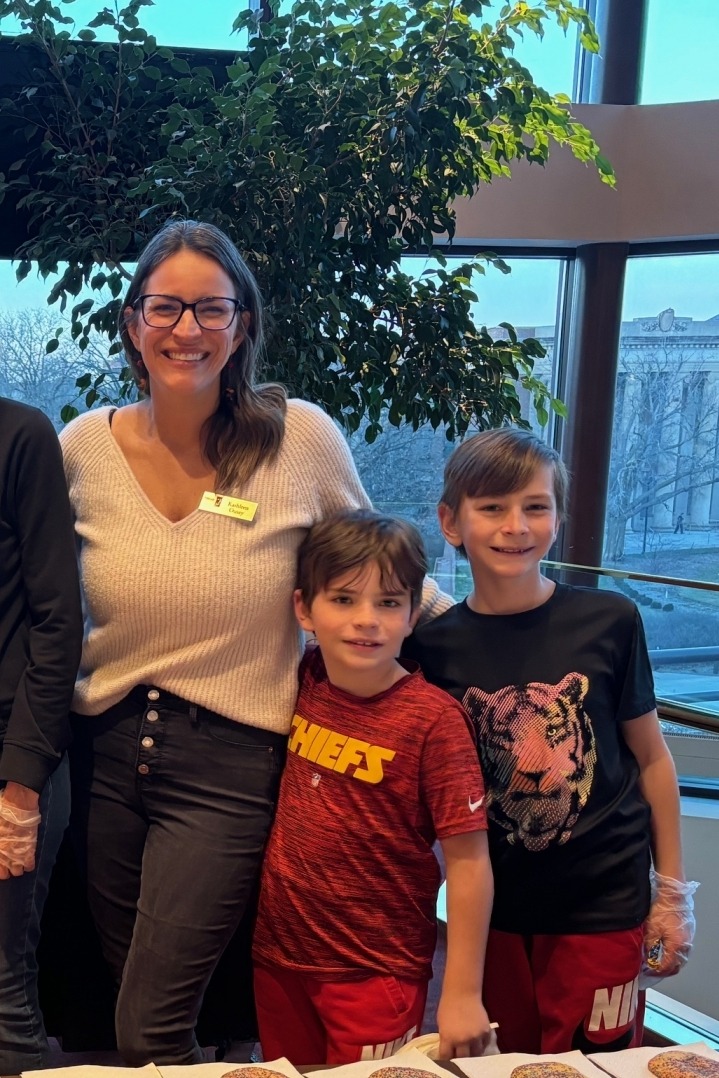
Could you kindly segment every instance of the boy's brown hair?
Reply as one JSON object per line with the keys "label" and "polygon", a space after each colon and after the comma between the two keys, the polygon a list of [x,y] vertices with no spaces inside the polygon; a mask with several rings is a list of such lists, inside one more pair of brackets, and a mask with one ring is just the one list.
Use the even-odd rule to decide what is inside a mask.
{"label": "boy's brown hair", "polygon": [[561,521],[566,515],[569,485],[568,474],[558,452],[530,431],[513,428],[503,428],[479,433],[465,440],[453,451],[446,464],[444,474],[444,486],[440,501],[456,514],[464,499],[513,493],[528,485],[537,468],[546,465],[552,468],[553,476],[553,489],[558,517]]}
{"label": "boy's brown hair", "polygon": [[410,592],[412,610],[420,603],[424,577],[427,570],[427,560],[422,537],[413,524],[399,518],[363,509],[339,512],[314,525],[301,543],[298,554],[297,586],[308,609],[319,592],[327,589],[331,582],[356,568],[358,576],[367,563],[375,562],[379,567],[382,586],[393,591],[398,585]]}

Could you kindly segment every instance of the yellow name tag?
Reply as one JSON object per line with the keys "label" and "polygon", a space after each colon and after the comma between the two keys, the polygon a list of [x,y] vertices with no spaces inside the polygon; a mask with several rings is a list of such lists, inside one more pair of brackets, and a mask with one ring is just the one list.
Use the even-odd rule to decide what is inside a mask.
{"label": "yellow name tag", "polygon": [[259,504],[225,495],[220,495],[210,491],[204,491],[198,509],[205,511],[242,520],[253,521]]}

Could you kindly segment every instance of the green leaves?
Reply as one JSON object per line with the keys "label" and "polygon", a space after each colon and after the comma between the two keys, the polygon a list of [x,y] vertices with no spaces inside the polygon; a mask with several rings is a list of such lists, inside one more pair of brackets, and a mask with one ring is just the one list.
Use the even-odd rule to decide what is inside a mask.
{"label": "green leaves", "polygon": [[[544,163],[554,142],[567,145],[611,184],[614,175],[588,131],[572,117],[567,102],[546,93],[512,55],[517,34],[542,31],[547,18],[579,26],[586,48],[595,48],[597,38],[585,11],[567,0],[506,4],[496,26],[475,27],[485,7],[479,0],[417,0],[412,4],[302,0],[288,13],[263,23],[253,11],[239,14],[233,28],[250,30],[249,47],[224,63],[159,46],[141,26],[142,8],[152,0],[132,0],[121,8],[104,7],[85,29],[72,28],[70,0],[0,0],[0,16],[19,13],[25,32],[17,41],[31,59],[24,98],[11,104],[26,141],[22,156],[0,181],[0,197],[8,191],[29,214],[30,239],[18,249],[18,278],[27,274],[33,261],[46,276],[65,264],[48,297],[63,309],[73,300],[69,331],[81,350],[100,331],[118,348],[116,323],[129,263],[156,228],[172,213],[214,221],[232,236],[256,273],[268,307],[267,373],[297,394],[319,401],[351,431],[367,416],[367,438],[375,437],[388,411],[390,423],[446,424],[449,437],[468,428],[521,420],[516,382],[525,386],[538,409],[559,408],[531,371],[541,348],[504,326],[506,337],[499,341],[474,323],[472,277],[487,266],[509,271],[496,255],[454,270],[438,250],[429,274],[413,281],[399,266],[403,254],[429,252],[455,233],[454,201],[503,174],[517,158]],[[105,398],[102,383],[79,388],[85,407]],[[113,31],[115,44],[95,41],[92,33],[101,25]]]}

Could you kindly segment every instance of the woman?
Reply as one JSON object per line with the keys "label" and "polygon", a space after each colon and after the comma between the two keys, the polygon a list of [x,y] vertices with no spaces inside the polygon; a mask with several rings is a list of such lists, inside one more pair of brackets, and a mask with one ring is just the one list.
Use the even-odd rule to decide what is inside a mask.
{"label": "woman", "polygon": [[[121,314],[121,336],[145,399],[121,409],[103,409],[80,416],[61,435],[81,554],[81,574],[88,615],[81,667],[75,695],[79,811],[86,840],[90,903],[105,953],[120,988],[115,1019],[119,1050],[129,1065],[202,1062],[193,1028],[208,979],[241,917],[256,879],[272,816],[296,691],[296,670],[300,646],[291,606],[297,547],[312,522],[341,507],[368,504],[343,438],[318,407],[286,398],[280,386],[254,386],[255,364],[262,340],[261,304],[255,282],[229,238],[209,224],[172,221],[152,239],[141,256]],[[445,604],[434,590],[424,605],[433,613]]]}

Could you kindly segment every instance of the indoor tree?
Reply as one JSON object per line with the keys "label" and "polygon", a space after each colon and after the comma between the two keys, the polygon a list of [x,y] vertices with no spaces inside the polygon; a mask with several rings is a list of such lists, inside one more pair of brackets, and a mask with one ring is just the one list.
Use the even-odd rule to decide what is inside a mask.
{"label": "indoor tree", "polygon": [[[22,90],[1,103],[22,134],[22,152],[0,179],[0,195],[13,199],[28,218],[28,237],[17,250],[19,279],[37,262],[42,274],[59,274],[48,299],[71,307],[71,335],[84,349],[99,330],[110,337],[109,352],[121,351],[115,328],[128,267],[147,237],[172,213],[212,221],[228,232],[248,259],[260,283],[269,311],[265,374],[286,384],[291,393],[317,401],[353,432],[364,418],[366,439],[374,440],[383,422],[444,425],[450,439],[469,427],[521,421],[517,383],[530,390],[541,419],[553,401],[532,368],[542,348],[534,338],[521,340],[507,323],[499,340],[473,319],[472,273],[508,267],[491,252],[457,266],[444,258],[455,232],[454,201],[506,176],[517,158],[544,165],[552,143],[566,144],[577,157],[595,166],[604,182],[613,183],[613,174],[587,129],[572,117],[568,101],[543,90],[512,54],[517,35],[541,32],[548,17],[579,28],[582,46],[595,52],[597,38],[585,10],[565,0],[507,3],[495,21],[487,22],[484,0],[409,0],[402,2],[298,0],[288,15],[243,11],[233,23],[245,46],[236,52],[203,54],[163,47],[140,26],[144,0],[106,6],[83,29],[73,25],[71,0],[0,0],[0,30],[9,15],[19,20],[23,32],[0,45],[28,67]],[[79,379],[86,405],[107,398],[103,374]],[[431,268],[416,278],[403,271],[399,259],[413,252],[432,256]]]}

